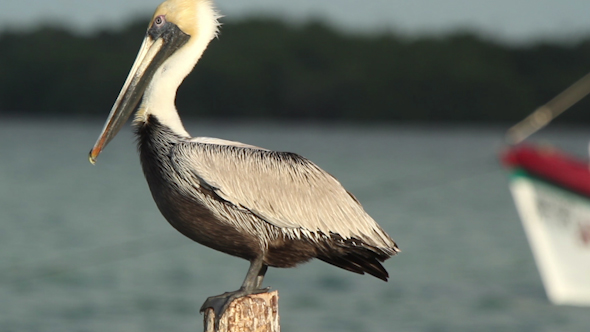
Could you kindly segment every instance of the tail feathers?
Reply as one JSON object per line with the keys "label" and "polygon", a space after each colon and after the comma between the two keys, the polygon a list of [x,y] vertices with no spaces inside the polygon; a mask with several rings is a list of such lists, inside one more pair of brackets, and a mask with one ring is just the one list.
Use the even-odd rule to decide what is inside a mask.
{"label": "tail feathers", "polygon": [[367,273],[387,282],[389,275],[380,262],[382,262],[387,259],[389,255],[371,250],[370,248],[360,246],[358,247],[354,247],[342,248],[344,252],[332,252],[318,257],[320,260],[355,273],[362,274]]}

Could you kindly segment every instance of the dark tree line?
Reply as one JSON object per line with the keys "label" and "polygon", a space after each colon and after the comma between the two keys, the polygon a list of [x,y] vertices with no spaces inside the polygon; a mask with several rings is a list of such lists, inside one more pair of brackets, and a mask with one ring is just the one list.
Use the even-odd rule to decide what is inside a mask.
{"label": "dark tree line", "polygon": [[[321,24],[312,22],[302,26],[292,26],[273,20],[251,20],[224,24],[219,39],[213,41],[194,71],[180,88],[176,104],[183,116],[330,119],[357,121],[517,121],[590,71],[590,39],[570,45],[548,44],[514,47],[487,41],[469,33],[459,33],[442,38],[427,37],[412,39],[392,35],[364,36],[345,35]],[[146,22],[140,22],[120,31],[104,31],[91,36],[77,36],[64,29],[47,27],[28,32],[6,32],[0,35],[0,114],[49,115],[65,114],[83,117],[107,114],[130,68],[145,32]],[[565,121],[590,122],[590,101],[585,100],[564,116]]]}

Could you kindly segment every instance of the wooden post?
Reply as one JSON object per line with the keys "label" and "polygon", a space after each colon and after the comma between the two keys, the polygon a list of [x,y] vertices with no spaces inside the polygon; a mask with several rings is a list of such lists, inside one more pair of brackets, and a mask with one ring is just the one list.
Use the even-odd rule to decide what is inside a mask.
{"label": "wooden post", "polygon": [[[220,319],[218,332],[280,332],[278,308],[278,290],[273,292],[251,295],[237,299],[233,301]],[[215,314],[211,308],[207,308],[204,314],[204,332],[215,332],[214,325]]]}

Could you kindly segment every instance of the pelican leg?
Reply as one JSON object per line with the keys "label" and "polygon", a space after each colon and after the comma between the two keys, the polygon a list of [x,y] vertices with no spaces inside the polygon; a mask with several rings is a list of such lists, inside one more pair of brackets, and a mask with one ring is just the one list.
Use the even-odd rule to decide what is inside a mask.
{"label": "pelican leg", "polygon": [[[262,283],[266,272],[268,268],[268,266],[263,264],[256,278],[256,289],[261,289]],[[270,289],[267,286],[266,290]]]}
{"label": "pelican leg", "polygon": [[265,274],[267,270],[268,266],[263,264],[262,257],[252,260],[249,269],[242,285],[239,290],[234,291],[215,296],[208,297],[201,307],[200,312],[204,311],[208,308],[212,308],[215,313],[215,329],[217,332],[219,325],[219,321],[225,311],[229,306],[233,300],[252,294],[258,294],[268,292],[270,288],[260,288]]}

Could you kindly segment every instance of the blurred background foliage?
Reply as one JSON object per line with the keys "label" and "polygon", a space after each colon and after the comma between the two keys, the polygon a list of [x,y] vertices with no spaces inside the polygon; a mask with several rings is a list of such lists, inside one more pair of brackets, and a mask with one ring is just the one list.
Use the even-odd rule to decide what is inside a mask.
{"label": "blurred background foliage", "polygon": [[[291,25],[272,19],[250,19],[245,21],[224,23],[219,38],[213,41],[194,71],[180,88],[176,104],[182,116],[217,117],[360,121],[463,122],[511,122],[519,120],[590,71],[590,39],[569,43],[541,43],[529,45],[510,46],[486,40],[468,32],[460,32],[442,37],[407,38],[392,34],[370,35],[352,35],[343,33],[317,22],[309,22],[303,25]],[[63,28],[43,27],[30,31],[5,31],[0,36],[0,113],[7,115],[64,115],[80,117],[106,116],[130,68],[145,32],[146,22],[131,25],[120,31],[104,31],[88,36],[77,35]],[[590,122],[589,101],[585,100],[575,106],[579,111],[569,111],[562,121],[573,122]]]}

